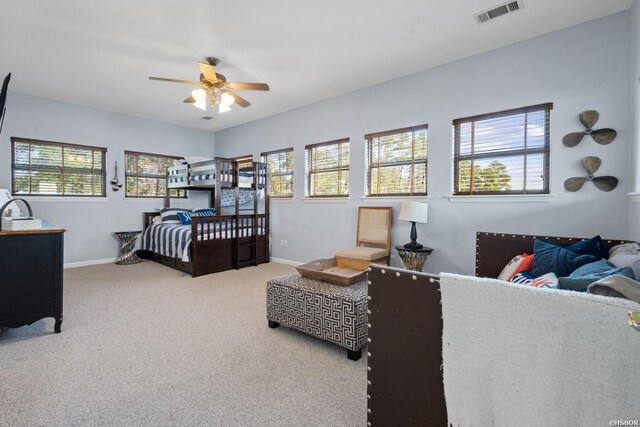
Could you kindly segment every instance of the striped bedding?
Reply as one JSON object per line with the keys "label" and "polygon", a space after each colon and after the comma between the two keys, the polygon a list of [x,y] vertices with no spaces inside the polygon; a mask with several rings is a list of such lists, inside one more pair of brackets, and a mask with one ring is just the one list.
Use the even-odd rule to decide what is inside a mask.
{"label": "striped bedding", "polygon": [[[161,255],[173,258],[178,258],[185,262],[191,262],[192,225],[168,224],[158,223],[160,224],[153,224],[146,229],[142,236],[142,249],[151,251]],[[218,239],[222,238],[219,231],[213,230],[209,232],[208,239]],[[249,228],[242,228],[242,237],[248,237],[252,235],[252,230]],[[259,235],[264,234],[264,230],[260,228]],[[235,238],[235,232],[232,232],[230,237]]]}
{"label": "striped bedding", "polygon": [[[215,179],[215,170],[210,166],[191,167],[190,182],[188,182],[187,178],[182,172],[182,170],[170,171],[169,178],[169,184],[175,187],[175,185],[196,185],[201,181],[209,181]],[[251,188],[253,181],[253,173],[241,171],[239,174],[239,179],[238,186],[241,188]]]}

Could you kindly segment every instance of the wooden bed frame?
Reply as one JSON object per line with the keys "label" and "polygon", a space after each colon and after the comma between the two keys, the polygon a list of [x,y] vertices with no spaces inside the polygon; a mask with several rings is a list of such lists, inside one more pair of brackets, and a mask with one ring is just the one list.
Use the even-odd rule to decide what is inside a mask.
{"label": "wooden bed frame", "polygon": [[[372,426],[387,425],[423,425],[444,426],[448,425],[442,373],[442,312],[440,302],[439,276],[379,265],[372,265],[369,272],[368,305],[369,342],[368,347],[368,421]],[[566,245],[587,239],[478,232],[476,236],[476,276],[495,278],[514,256],[525,252],[532,253],[534,239],[551,241]],[[615,240],[604,240],[609,248],[629,241]]]}
{"label": "wooden bed frame", "polygon": [[[223,189],[236,189],[235,212],[231,215],[218,215],[211,217],[192,217],[191,263],[154,253],[150,254],[149,259],[190,274],[194,277],[269,262],[269,203],[267,173],[267,164],[254,162],[249,166],[240,168],[235,160],[223,158],[215,158],[215,179],[207,182],[191,183],[187,166],[187,185],[167,185],[167,193],[165,197],[165,207],[170,207],[169,189],[182,189],[190,191],[206,191],[210,193],[210,204],[219,214],[221,210],[220,196]],[[253,177],[251,189],[256,192],[261,190],[265,193],[264,213],[258,213],[258,197],[255,195],[252,209],[240,208],[238,195],[239,172],[251,169]],[[160,212],[143,212],[143,229],[151,225],[153,217],[160,215]],[[244,211],[252,213],[241,214]],[[169,170],[168,175],[167,183],[169,183]],[[249,237],[235,237],[245,235]],[[202,234],[196,231],[203,230]]]}

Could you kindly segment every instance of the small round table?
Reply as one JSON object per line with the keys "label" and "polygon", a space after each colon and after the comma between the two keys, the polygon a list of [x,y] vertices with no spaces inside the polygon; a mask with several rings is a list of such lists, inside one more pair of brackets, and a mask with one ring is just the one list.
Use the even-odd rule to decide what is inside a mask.
{"label": "small round table", "polygon": [[395,248],[403,262],[405,268],[409,270],[416,271],[422,271],[425,262],[430,255],[433,251],[433,249],[428,247],[424,247],[420,249],[416,249],[406,248],[403,246],[396,246]]}
{"label": "small round table", "polygon": [[136,264],[143,261],[136,255],[135,248],[135,243],[138,236],[140,235],[141,231],[124,231],[122,232],[114,232],[115,236],[120,240],[121,244],[121,254],[115,263],[119,265],[125,265]]}

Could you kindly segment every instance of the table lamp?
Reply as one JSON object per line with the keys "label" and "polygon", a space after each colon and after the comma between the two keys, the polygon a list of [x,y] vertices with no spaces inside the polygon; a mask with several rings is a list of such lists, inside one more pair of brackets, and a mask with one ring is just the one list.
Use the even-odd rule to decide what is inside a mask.
{"label": "table lamp", "polygon": [[428,217],[428,204],[414,201],[404,201],[400,212],[399,219],[411,222],[412,225],[410,237],[411,241],[403,246],[407,249],[421,249],[424,247],[416,241],[417,238],[416,223],[427,223]]}

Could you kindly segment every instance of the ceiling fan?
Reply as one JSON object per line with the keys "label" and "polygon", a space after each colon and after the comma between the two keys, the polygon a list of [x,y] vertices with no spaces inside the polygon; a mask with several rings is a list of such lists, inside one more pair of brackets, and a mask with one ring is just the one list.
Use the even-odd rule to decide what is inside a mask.
{"label": "ceiling fan", "polygon": [[196,107],[206,111],[207,99],[212,110],[217,104],[219,113],[230,111],[230,106],[235,103],[244,108],[250,106],[250,102],[233,92],[232,89],[239,90],[252,90],[269,91],[269,85],[264,83],[227,82],[226,77],[221,74],[216,72],[215,66],[218,64],[219,60],[213,57],[207,57],[207,63],[198,63],[201,72],[199,81],[184,80],[156,77],[149,77],[150,80],[162,81],[194,85],[200,87],[191,92],[191,95],[182,102],[193,104]]}

